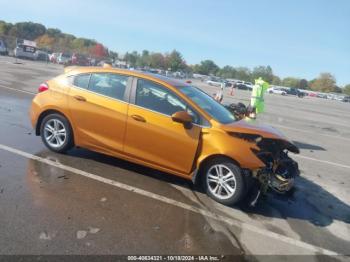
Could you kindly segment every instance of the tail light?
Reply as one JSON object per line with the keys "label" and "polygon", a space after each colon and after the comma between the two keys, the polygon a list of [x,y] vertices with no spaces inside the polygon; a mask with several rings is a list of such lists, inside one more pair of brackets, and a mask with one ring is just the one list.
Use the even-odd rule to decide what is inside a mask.
{"label": "tail light", "polygon": [[49,88],[48,84],[47,83],[43,83],[39,86],[38,91],[38,93],[40,93],[48,90]]}

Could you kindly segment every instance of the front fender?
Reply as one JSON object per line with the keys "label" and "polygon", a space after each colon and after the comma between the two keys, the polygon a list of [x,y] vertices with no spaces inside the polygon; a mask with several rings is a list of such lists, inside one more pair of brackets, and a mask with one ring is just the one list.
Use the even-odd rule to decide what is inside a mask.
{"label": "front fender", "polygon": [[203,131],[196,165],[198,169],[205,160],[210,157],[214,155],[219,155],[224,156],[230,158],[238,164],[242,168],[254,170],[261,168],[266,166],[252,151],[252,149],[259,149],[255,143],[249,142],[245,140],[231,136],[227,133],[219,130],[212,130],[208,132]]}

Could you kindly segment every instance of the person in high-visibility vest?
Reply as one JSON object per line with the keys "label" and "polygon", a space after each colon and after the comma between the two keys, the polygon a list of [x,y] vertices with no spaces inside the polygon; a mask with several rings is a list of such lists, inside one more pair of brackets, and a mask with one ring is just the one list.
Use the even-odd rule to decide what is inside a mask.
{"label": "person in high-visibility vest", "polygon": [[264,112],[264,94],[267,90],[269,88],[269,84],[266,82],[260,77],[259,78],[255,80],[255,84],[253,87],[252,93],[251,96],[251,107],[255,108],[257,114],[260,113]]}

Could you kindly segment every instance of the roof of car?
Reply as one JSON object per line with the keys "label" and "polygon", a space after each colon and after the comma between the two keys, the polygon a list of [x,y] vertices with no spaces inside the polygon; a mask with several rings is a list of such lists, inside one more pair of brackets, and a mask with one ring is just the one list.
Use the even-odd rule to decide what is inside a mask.
{"label": "roof of car", "polygon": [[112,72],[116,73],[127,74],[131,76],[142,77],[152,80],[159,80],[168,84],[175,87],[185,86],[189,86],[189,84],[184,81],[182,81],[178,79],[171,78],[163,75],[146,72],[137,70],[132,70],[116,68],[108,67],[87,67],[71,66],[73,67],[69,67],[65,68],[65,73],[72,74],[86,73],[97,72]]}

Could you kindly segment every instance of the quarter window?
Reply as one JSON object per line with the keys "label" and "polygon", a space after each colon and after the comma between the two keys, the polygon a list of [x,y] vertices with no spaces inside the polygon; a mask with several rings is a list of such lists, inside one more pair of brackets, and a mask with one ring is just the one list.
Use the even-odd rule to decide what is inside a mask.
{"label": "quarter window", "polygon": [[91,75],[89,86],[89,91],[90,91],[103,95],[113,98],[121,100],[124,100],[124,96],[127,85],[128,80],[128,76],[125,76],[116,74],[106,73],[108,74],[102,73],[96,73]]}
{"label": "quarter window", "polygon": [[170,116],[176,112],[181,111],[185,111],[189,113],[193,119],[193,123],[201,124],[200,118],[198,114],[187,105],[183,100],[178,97],[172,92],[166,88],[162,86],[147,80],[142,79],[138,79],[136,93],[136,97],[135,101],[136,105]]}
{"label": "quarter window", "polygon": [[78,75],[74,77],[74,81],[73,84],[78,87],[82,88],[87,89],[89,84],[90,74],[81,74],[83,75]]}

